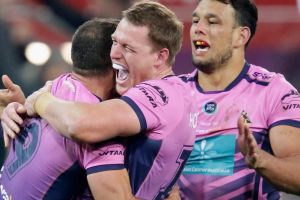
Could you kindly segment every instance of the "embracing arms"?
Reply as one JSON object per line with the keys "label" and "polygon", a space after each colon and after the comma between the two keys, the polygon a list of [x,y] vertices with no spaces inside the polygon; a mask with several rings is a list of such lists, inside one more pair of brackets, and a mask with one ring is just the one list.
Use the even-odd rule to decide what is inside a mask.
{"label": "embracing arms", "polygon": [[[27,98],[25,105],[27,112],[30,116],[37,114],[48,121],[51,126],[64,136],[84,142],[94,143],[106,140],[118,136],[127,136],[134,135],[140,132],[140,122],[134,110],[125,102],[119,99],[114,99],[95,104],[90,104],[66,101],[56,98],[48,92],[46,92],[44,87]],[[8,106],[2,116],[2,119],[4,126],[9,125],[10,129],[5,130],[11,135],[19,132],[19,125],[24,122],[17,111],[16,107],[22,108],[22,105],[14,103]]]}

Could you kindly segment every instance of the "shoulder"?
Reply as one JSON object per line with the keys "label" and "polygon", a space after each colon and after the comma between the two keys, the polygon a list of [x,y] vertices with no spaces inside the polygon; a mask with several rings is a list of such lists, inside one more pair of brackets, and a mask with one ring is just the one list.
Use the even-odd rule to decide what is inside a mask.
{"label": "shoulder", "polygon": [[180,77],[176,76],[169,76],[164,78],[160,79],[151,80],[143,82],[133,87],[133,88],[129,90],[127,94],[133,93],[134,91],[138,93],[141,93],[147,96],[150,95],[158,96],[162,99],[164,100],[169,96],[175,96],[179,94],[185,93],[187,89],[187,85],[185,81],[183,81]]}
{"label": "shoulder", "polygon": [[64,74],[60,76],[53,81],[53,84],[51,89],[51,93],[55,96],[62,99],[66,100],[82,102],[91,103],[95,103],[99,102],[100,99],[98,98],[79,81],[73,78],[69,72],[68,74]]}
{"label": "shoulder", "polygon": [[197,76],[197,74],[198,70],[196,69],[190,73],[182,74],[178,75],[177,77],[181,79],[182,81],[187,82],[194,81]]}
{"label": "shoulder", "polygon": [[256,82],[257,84],[264,85],[268,85],[276,83],[281,83],[279,82],[285,83],[287,82],[285,78],[282,74],[270,71],[265,68],[251,64],[249,69],[246,75],[246,79],[250,82]]}

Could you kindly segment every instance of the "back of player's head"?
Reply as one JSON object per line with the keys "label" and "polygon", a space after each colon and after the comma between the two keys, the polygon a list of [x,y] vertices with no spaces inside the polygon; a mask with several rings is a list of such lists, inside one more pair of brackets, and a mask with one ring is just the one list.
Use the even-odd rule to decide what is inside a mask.
{"label": "back of player's head", "polygon": [[146,26],[149,30],[149,38],[153,44],[154,50],[159,50],[163,48],[168,48],[169,52],[168,64],[173,64],[175,60],[175,57],[181,48],[183,35],[183,24],[178,19],[174,13],[166,7],[156,2],[150,1],[142,1],[137,3],[136,3],[128,9],[123,12],[123,18],[124,18],[134,25],[139,26]]}
{"label": "back of player's head", "polygon": [[112,44],[111,34],[114,32],[120,20],[109,18],[96,18],[86,22],[79,27],[73,36],[72,43],[71,53],[71,57],[73,62],[73,71],[79,74],[87,76],[94,75],[105,75],[112,70],[112,63],[110,57],[110,52]]}
{"label": "back of player's head", "polygon": [[216,0],[218,1],[226,4],[230,4],[234,9],[236,13],[235,12],[235,17],[237,25],[242,26],[246,26],[250,29],[251,33],[250,39],[248,41],[246,45],[247,46],[254,35],[256,31],[257,22],[258,18],[258,13],[257,8],[255,4],[252,0]]}

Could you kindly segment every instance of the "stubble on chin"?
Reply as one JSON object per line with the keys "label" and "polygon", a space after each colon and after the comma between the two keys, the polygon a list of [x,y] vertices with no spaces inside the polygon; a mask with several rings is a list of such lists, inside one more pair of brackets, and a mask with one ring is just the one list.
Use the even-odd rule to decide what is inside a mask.
{"label": "stubble on chin", "polygon": [[193,57],[193,61],[192,62],[195,67],[200,71],[206,74],[211,74],[214,70],[214,66],[212,62],[206,61],[207,62],[203,61],[196,61]]}
{"label": "stubble on chin", "polygon": [[213,58],[209,59],[205,61],[197,61],[193,56],[192,62],[195,67],[202,72],[206,74],[210,74],[214,72],[216,69],[220,68],[228,63],[228,62],[232,57],[233,53],[231,49],[228,49],[222,53],[220,53]]}

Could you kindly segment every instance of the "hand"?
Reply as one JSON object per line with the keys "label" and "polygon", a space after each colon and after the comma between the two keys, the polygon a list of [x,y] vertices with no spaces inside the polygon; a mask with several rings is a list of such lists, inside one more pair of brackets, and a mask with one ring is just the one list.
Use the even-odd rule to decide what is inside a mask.
{"label": "hand", "polygon": [[254,169],[259,168],[261,161],[261,155],[260,157],[261,150],[258,146],[256,141],[253,135],[243,117],[240,117],[238,120],[238,128],[239,132],[237,140],[240,150],[245,157],[245,161],[248,167]]}
{"label": "hand", "polygon": [[45,85],[40,89],[37,91],[36,91],[29,96],[27,98],[25,102],[25,107],[27,111],[27,115],[30,116],[36,116],[37,114],[34,108],[35,103],[39,96],[44,93],[46,92],[50,92],[51,91],[52,81],[47,81]]}
{"label": "hand", "polygon": [[23,122],[23,120],[21,116],[22,114],[26,114],[26,108],[21,104],[17,102],[13,102],[13,103],[8,104],[4,110],[1,116],[1,123],[3,130],[4,141],[5,147],[8,147],[10,142],[10,139],[14,139],[16,136],[20,131],[20,127],[19,127]]}
{"label": "hand", "polygon": [[14,102],[18,102],[22,104],[25,102],[25,96],[22,90],[19,85],[14,84],[11,80],[7,75],[3,75],[2,78],[3,85],[4,85],[6,89],[0,89],[0,106],[2,107],[6,107],[9,103]]}
{"label": "hand", "polygon": [[175,185],[170,192],[167,198],[165,199],[168,200],[181,200],[179,188],[177,185]]}

